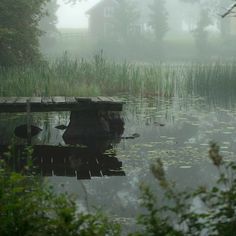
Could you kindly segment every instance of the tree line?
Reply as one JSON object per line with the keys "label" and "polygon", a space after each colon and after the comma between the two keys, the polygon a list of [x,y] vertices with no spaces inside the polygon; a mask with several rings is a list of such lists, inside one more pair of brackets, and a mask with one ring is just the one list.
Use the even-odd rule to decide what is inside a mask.
{"label": "tree line", "polygon": [[[56,22],[57,20],[56,13],[58,6],[56,0],[21,0],[17,1],[13,0],[1,0],[0,5],[0,66],[6,66],[32,64],[39,63],[42,59],[39,47],[40,42],[43,43],[46,41],[50,40],[50,34],[56,31]],[[120,35],[117,38],[121,41],[127,41],[131,34],[128,32],[138,19],[140,15],[135,5],[127,0],[120,0],[115,10],[113,22],[114,24],[114,31]],[[154,34],[157,45],[162,45],[165,36],[169,29],[168,22],[168,14],[165,5],[165,0],[154,0],[149,7],[150,11],[149,24]],[[202,9],[198,23],[196,28],[193,32],[196,44],[200,51],[204,51],[207,47],[208,34],[205,28],[212,23],[209,14],[210,10],[215,10],[223,5],[217,0],[210,0],[208,5],[204,4],[199,0],[195,1],[191,0],[180,0],[189,3],[202,5]],[[222,16],[225,17],[231,13],[236,5],[234,2],[225,12]],[[63,0],[67,3],[74,3],[79,0]],[[48,32],[43,38],[42,35],[46,32]],[[223,28],[221,32],[225,32]]]}

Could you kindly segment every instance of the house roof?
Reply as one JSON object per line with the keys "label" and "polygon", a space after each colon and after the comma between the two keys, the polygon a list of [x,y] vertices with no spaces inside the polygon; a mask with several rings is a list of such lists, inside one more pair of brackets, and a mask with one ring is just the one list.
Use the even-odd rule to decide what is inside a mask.
{"label": "house roof", "polygon": [[85,13],[90,15],[92,12],[93,12],[99,8],[104,4],[112,2],[116,4],[118,2],[115,0],[102,0],[96,4]]}

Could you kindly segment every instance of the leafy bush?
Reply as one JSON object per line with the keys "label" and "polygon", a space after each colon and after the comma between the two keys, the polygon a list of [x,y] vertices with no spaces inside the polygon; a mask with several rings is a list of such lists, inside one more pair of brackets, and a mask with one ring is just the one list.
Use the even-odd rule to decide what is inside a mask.
{"label": "leafy bush", "polygon": [[[141,185],[142,195],[142,204],[147,210],[147,212],[139,217],[139,223],[144,226],[142,233],[131,234],[134,236],[141,235],[169,235],[173,236],[186,235],[209,235],[230,236],[235,235],[236,229],[236,177],[235,173],[236,167],[236,163],[232,162],[225,162],[219,152],[220,150],[219,146],[215,143],[211,143],[209,152],[209,156],[213,163],[219,171],[219,177],[215,186],[208,190],[204,187],[200,187],[196,190],[191,192],[184,192],[177,191],[175,184],[167,180],[162,163],[159,159],[151,168],[152,172],[158,181],[165,194],[165,199],[169,199],[169,204],[164,204],[164,206],[157,206],[157,199],[148,186]],[[201,203],[201,209],[193,209],[193,199],[199,199]]]}
{"label": "leafy bush", "polygon": [[[66,194],[62,194],[58,195],[54,193],[52,188],[45,186],[40,177],[38,177],[23,173],[15,173],[9,169],[5,161],[0,158],[0,225],[0,235],[5,236],[22,235],[26,236],[30,235],[39,236],[55,235],[60,236],[74,236],[78,235],[83,236],[99,235],[100,236],[111,235],[113,236],[120,235],[120,230],[119,226],[108,221],[108,219],[102,214],[98,212],[93,214],[85,213],[79,213],[75,202],[71,197]],[[11,147],[8,157],[10,157],[13,150]],[[24,170],[28,173],[30,168],[26,167]]]}

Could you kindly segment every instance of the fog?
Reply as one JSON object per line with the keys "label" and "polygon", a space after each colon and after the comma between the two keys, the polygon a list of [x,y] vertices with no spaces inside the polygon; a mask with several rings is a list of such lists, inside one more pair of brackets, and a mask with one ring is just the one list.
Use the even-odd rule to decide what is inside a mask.
{"label": "fog", "polygon": [[233,2],[230,0],[225,1],[213,0],[201,0],[197,1],[185,0],[167,0],[157,1],[149,0],[145,1],[137,0],[124,0],[120,1],[96,0],[78,1],[74,4],[64,0],[57,0],[57,8],[52,11],[48,6],[48,14],[57,18],[54,22],[55,28],[53,30],[42,27],[42,29],[45,33],[42,37],[41,47],[44,54],[49,57],[58,57],[66,53],[73,57],[80,58],[85,58],[90,57],[102,51],[104,56],[114,59],[147,62],[151,61],[170,60],[176,61],[181,60],[211,59],[226,58],[231,58],[235,55],[234,44],[236,36],[236,19],[232,14],[224,18],[220,17]]}
{"label": "fog", "polygon": [[90,0],[74,3],[76,4],[67,4],[62,0],[58,0],[58,4],[59,6],[58,10],[56,14],[58,18],[57,27],[58,28],[88,28],[88,15],[86,15],[86,11],[99,2],[99,0]]}

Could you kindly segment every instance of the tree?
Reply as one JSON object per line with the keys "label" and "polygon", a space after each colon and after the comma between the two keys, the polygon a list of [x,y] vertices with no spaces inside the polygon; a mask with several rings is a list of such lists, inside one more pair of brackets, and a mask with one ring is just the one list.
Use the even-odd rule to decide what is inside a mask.
{"label": "tree", "polygon": [[200,14],[200,18],[197,24],[197,26],[193,33],[195,40],[196,46],[200,53],[203,53],[207,51],[208,37],[208,33],[206,28],[211,24],[211,20],[208,14],[208,11],[204,9],[202,9]]}
{"label": "tree", "polygon": [[236,8],[236,2],[232,3],[234,4],[230,4],[232,5],[226,10],[224,14],[222,14],[222,18],[226,17],[227,16],[233,12],[234,8]]}
{"label": "tree", "polygon": [[119,0],[114,10],[113,25],[114,23],[114,31],[118,36],[119,40],[123,41],[127,41],[130,35],[132,35],[132,33],[135,33],[135,25],[136,25],[139,14],[135,7],[134,3],[127,0]]}
{"label": "tree", "polygon": [[38,47],[38,39],[41,33],[38,27],[39,22],[44,13],[43,12],[43,7],[48,0],[23,0],[19,1],[11,0],[1,0],[0,5],[0,65],[3,66],[25,64],[34,63],[40,59],[40,53]]}
{"label": "tree", "polygon": [[165,8],[165,1],[163,0],[154,0],[152,5],[150,5],[151,14],[150,15],[150,24],[154,31],[156,39],[158,43],[162,43],[164,37],[168,31],[168,14]]}

